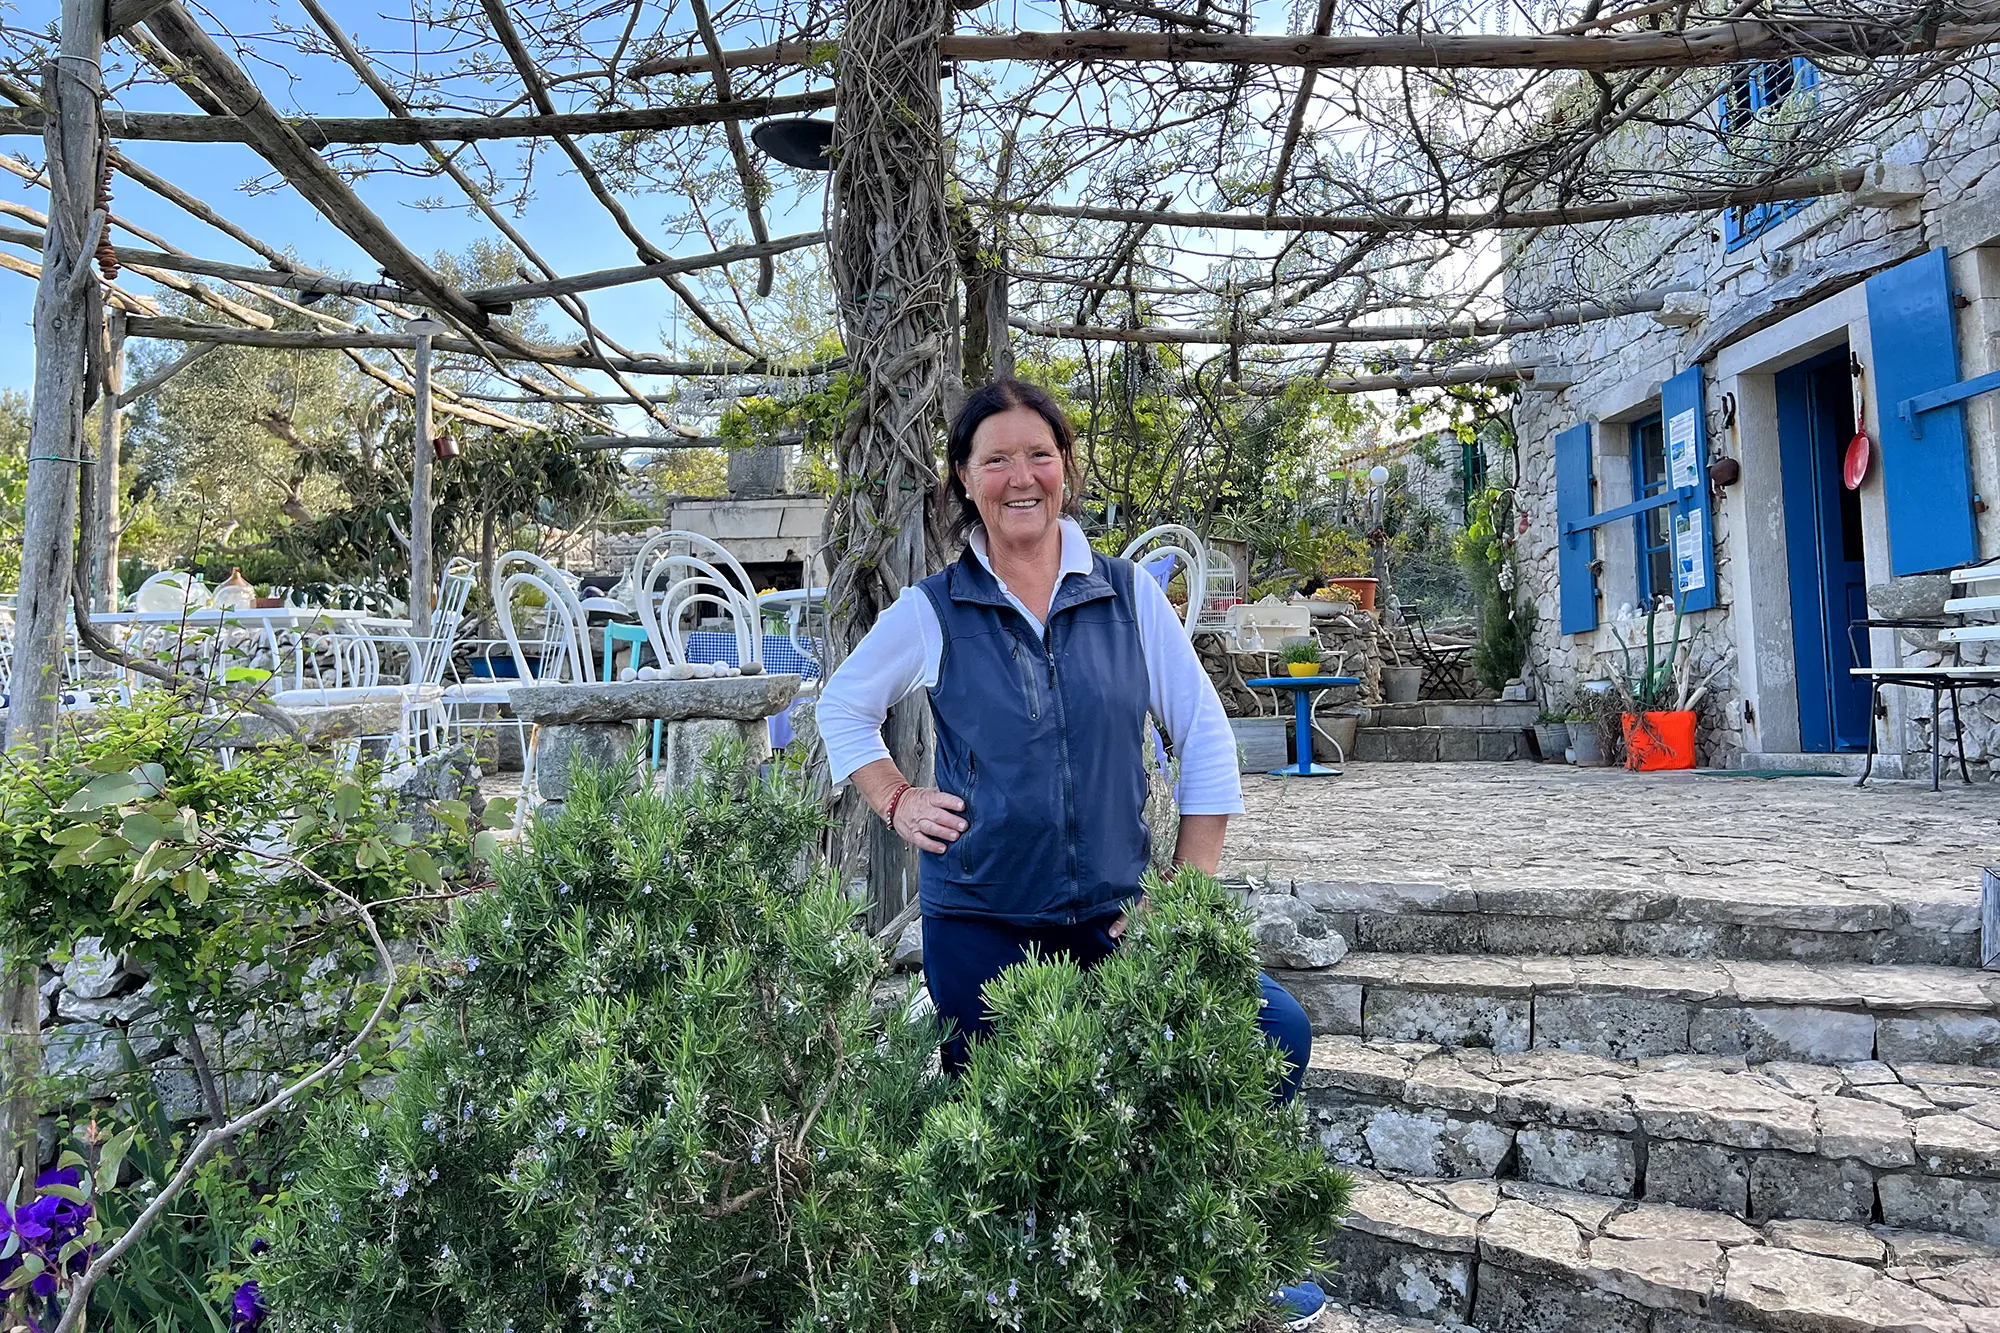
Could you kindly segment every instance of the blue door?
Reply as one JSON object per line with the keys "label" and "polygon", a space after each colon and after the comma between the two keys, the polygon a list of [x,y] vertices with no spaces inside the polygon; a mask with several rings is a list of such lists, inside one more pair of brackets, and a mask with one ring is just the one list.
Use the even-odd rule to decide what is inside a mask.
{"label": "blue door", "polygon": [[1848,624],[1867,615],[1859,493],[1848,490],[1842,480],[1843,455],[1855,429],[1848,349],[1844,346],[1776,374],[1784,510],[1802,751],[1823,752],[1865,749],[1869,738],[1868,689],[1849,669],[1868,664],[1866,637],[1861,635],[1858,660],[1850,643]]}

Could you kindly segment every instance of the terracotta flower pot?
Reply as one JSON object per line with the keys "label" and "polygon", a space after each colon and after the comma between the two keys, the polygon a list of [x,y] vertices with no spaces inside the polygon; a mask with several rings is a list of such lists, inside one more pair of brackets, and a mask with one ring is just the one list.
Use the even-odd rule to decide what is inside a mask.
{"label": "terracotta flower pot", "polygon": [[1372,611],[1376,608],[1377,580],[1372,577],[1342,577],[1329,580],[1330,585],[1344,589],[1353,594],[1361,611]]}
{"label": "terracotta flower pot", "polygon": [[1691,710],[1651,711],[1641,714],[1626,713],[1622,716],[1627,768],[1635,771],[1685,770],[1695,768],[1695,745],[1696,713]]}

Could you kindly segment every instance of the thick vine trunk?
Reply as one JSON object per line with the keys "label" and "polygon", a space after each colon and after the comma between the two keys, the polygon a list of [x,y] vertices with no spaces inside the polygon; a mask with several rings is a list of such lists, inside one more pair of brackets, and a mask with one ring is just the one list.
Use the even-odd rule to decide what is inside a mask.
{"label": "thick vine trunk", "polygon": [[[45,68],[45,101],[51,110],[45,133],[51,197],[34,318],[36,365],[24,509],[24,533],[6,737],[7,748],[46,752],[53,741],[59,713],[67,617],[74,568],[78,483],[92,339],[98,335],[95,279],[88,266],[108,218],[96,203],[104,166],[101,59],[106,21],[105,0],[62,0],[60,56]],[[32,1084],[40,1065],[37,959],[10,957],[0,961],[0,1019],[7,1027],[0,1067],[0,1174],[33,1180],[37,1168],[37,1119]]]}
{"label": "thick vine trunk", "polygon": [[[835,657],[843,657],[903,590],[932,571],[939,551],[927,523],[929,497],[936,483],[953,263],[945,211],[939,61],[934,39],[947,20],[943,0],[872,0],[851,5],[836,68],[841,97],[834,149],[830,248],[845,348],[863,387],[837,451],[840,483],[828,516],[828,536],[837,560],[829,582],[829,619]],[[890,920],[916,892],[916,854],[885,830],[850,791],[842,812],[850,867],[866,841],[875,926]],[[907,778],[920,784],[930,781],[931,741],[925,702],[917,697],[891,711],[884,740]]]}

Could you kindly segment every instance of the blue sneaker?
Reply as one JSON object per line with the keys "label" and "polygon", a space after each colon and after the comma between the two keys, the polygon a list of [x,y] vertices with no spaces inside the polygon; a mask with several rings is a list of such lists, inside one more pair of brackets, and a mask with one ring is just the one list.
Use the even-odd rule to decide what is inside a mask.
{"label": "blue sneaker", "polygon": [[1275,1295],[1274,1301],[1287,1330],[1307,1330],[1316,1326],[1327,1301],[1324,1291],[1314,1282],[1302,1280],[1299,1284],[1283,1286]]}

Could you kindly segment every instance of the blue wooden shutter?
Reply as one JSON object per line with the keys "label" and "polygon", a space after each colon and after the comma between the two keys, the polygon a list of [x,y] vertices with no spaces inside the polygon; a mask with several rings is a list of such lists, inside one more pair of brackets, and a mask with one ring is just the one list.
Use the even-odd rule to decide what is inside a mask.
{"label": "blue wooden shutter", "polygon": [[1970,474],[1962,403],[1922,413],[1920,437],[1897,412],[1897,404],[1914,395],[1956,383],[1960,379],[1956,327],[1945,249],[1938,248],[1871,277],[1866,283],[1886,512],[1892,573],[1899,576],[1945,569],[1978,559]]}
{"label": "blue wooden shutter", "polygon": [[1570,534],[1568,524],[1586,520],[1593,515],[1591,436],[1590,424],[1584,423],[1557,434],[1555,445],[1559,588],[1562,633],[1571,634],[1593,630],[1598,625],[1596,577],[1593,571],[1595,528],[1588,528]]}
{"label": "blue wooden shutter", "polygon": [[1698,364],[1664,382],[1661,393],[1662,413],[1669,482],[1677,497],[1671,508],[1670,538],[1675,574],[1674,595],[1682,609],[1690,612],[1711,609],[1717,605],[1713,526],[1708,479],[1706,426],[1702,370]]}

